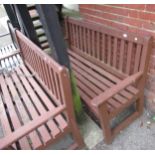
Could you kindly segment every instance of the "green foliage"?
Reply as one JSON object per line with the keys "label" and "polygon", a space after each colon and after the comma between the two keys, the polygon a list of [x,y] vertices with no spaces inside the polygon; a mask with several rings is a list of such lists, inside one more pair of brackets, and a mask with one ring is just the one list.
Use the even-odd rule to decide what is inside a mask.
{"label": "green foliage", "polygon": [[83,116],[83,110],[81,101],[80,96],[78,92],[77,85],[76,84],[76,80],[74,76],[73,72],[71,72],[71,78],[72,92],[73,96],[74,108],[77,120],[78,121],[80,122],[82,120]]}
{"label": "green foliage", "polygon": [[155,116],[154,117],[153,115],[152,120],[155,121]]}

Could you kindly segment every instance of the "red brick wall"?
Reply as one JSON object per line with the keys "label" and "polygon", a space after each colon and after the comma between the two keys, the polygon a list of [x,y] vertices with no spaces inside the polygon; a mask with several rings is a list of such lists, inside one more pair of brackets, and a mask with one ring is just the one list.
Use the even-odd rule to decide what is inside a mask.
{"label": "red brick wall", "polygon": [[[123,30],[140,34],[145,35],[151,34],[155,39],[155,6],[154,4],[148,5],[150,4],[115,4],[105,5],[85,4],[81,4],[80,7],[80,12],[84,19],[88,20],[109,26],[110,26]],[[155,49],[153,49],[151,57],[150,62],[146,87],[146,93],[147,99],[151,99],[151,103],[155,97]]]}

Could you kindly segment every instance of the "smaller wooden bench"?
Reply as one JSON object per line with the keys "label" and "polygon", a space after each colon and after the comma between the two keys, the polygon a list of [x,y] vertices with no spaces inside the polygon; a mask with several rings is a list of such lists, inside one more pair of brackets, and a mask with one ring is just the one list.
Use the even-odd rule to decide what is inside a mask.
{"label": "smaller wooden bench", "polygon": [[[16,29],[16,35],[20,49],[18,50],[11,50],[15,52],[9,53],[7,49],[3,48],[1,50],[2,55],[0,61],[0,68],[2,69],[0,75],[0,130],[1,134],[0,141],[0,149],[42,149],[47,147],[48,145],[56,142],[66,134],[71,134],[73,138],[74,142],[68,149],[76,149],[82,147],[84,144],[78,128],[76,122],[74,114],[72,96],[70,84],[68,71],[65,67],[61,66],[57,63],[27,38],[20,32]],[[9,45],[8,48],[12,48]]]}
{"label": "smaller wooden bench", "polygon": [[[152,41],[152,37],[143,37],[128,33],[118,30],[106,27],[102,25],[96,24],[80,19],[66,18],[65,23],[66,37],[67,35],[69,49],[68,50],[73,71],[76,77],[80,95],[83,100],[86,104],[89,109],[98,118],[103,129],[106,143],[111,143],[113,138],[124,128],[128,125],[135,119],[142,114],[143,109],[144,97],[144,88],[148,65],[151,51]],[[111,121],[131,106],[135,109],[133,114],[130,115],[125,118],[115,126],[111,126]]]}

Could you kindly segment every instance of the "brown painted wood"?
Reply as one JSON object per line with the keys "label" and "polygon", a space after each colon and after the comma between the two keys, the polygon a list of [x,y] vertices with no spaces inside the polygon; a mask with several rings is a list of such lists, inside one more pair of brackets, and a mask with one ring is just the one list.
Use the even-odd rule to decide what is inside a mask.
{"label": "brown painted wood", "polygon": [[[149,62],[150,54],[152,46],[152,38],[148,36],[139,36],[136,34],[129,33],[112,28],[97,24],[86,21],[81,19],[67,18],[68,25],[73,25],[80,26],[81,31],[85,31],[85,29],[89,29],[89,32],[87,41],[90,40],[91,46],[83,40],[83,47],[87,47],[88,51],[86,53],[83,48],[79,48],[73,44],[71,40],[69,41],[70,43],[68,51],[70,58],[73,70],[76,77],[80,95],[81,97],[90,109],[96,116],[100,121],[102,129],[103,128],[106,143],[110,144],[117,133],[128,125],[142,113],[143,109],[144,86]],[[110,120],[134,103],[136,101],[136,113],[130,116],[116,127],[117,128],[111,129],[110,126]]]}
{"label": "brown painted wood", "polygon": [[[5,80],[3,76],[0,76],[1,86],[2,91],[7,107],[9,107],[8,109],[12,123],[13,123],[14,130],[15,130],[21,127],[21,123],[20,123],[19,119],[15,110],[15,107],[13,106],[9,91],[8,91],[7,87],[5,83]],[[24,139],[19,140],[19,145],[20,143],[21,148],[30,149],[30,144],[29,146],[28,141],[26,137],[22,138]]]}
{"label": "brown painted wood", "polygon": [[[17,149],[43,149],[48,145],[54,143],[65,135],[71,133],[73,136],[74,142],[72,146],[75,149],[83,147],[84,143],[78,129],[73,111],[73,104],[71,90],[69,82],[69,74],[64,67],[56,63],[53,59],[48,56],[28,39],[20,32],[16,30],[16,34],[20,49],[20,52],[24,62],[24,64],[18,52],[16,55],[10,55],[3,60],[0,61],[3,67],[9,68],[11,67],[12,71],[0,75],[0,100],[2,98],[2,102],[0,102],[0,110],[4,113],[3,117],[0,117],[0,121],[3,122],[4,137],[0,141],[0,149],[13,148],[17,148],[16,143],[17,141],[21,147]],[[14,68],[12,66],[15,63],[19,65]],[[77,45],[79,41],[75,38]],[[5,103],[8,109],[4,108]],[[4,55],[8,52],[3,51]],[[9,114],[10,118],[7,118]],[[77,27],[75,30],[77,31]]]}

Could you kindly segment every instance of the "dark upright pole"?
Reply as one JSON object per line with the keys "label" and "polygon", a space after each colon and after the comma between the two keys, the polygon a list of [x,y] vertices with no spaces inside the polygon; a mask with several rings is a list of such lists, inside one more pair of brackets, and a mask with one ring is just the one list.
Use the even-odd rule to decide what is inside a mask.
{"label": "dark upright pole", "polygon": [[57,14],[55,9],[55,5],[52,5],[47,4],[43,5],[36,5],[37,10],[39,14],[40,19],[43,25],[43,27],[45,31],[46,35],[48,39],[49,45],[52,50],[53,46],[53,44],[55,49],[56,50],[52,51],[52,55],[60,64],[66,66],[70,71],[70,67],[69,58],[67,53],[67,49],[63,38],[63,34],[62,34],[60,25],[58,19]]}
{"label": "dark upright pole", "polygon": [[8,16],[10,21],[13,26],[14,27],[20,30],[20,26],[18,20],[18,19],[14,10],[14,8],[12,4],[4,4],[4,7]]}
{"label": "dark upright pole", "polygon": [[24,4],[15,4],[14,7],[15,5],[15,10],[18,16],[20,23],[21,21],[21,25],[22,25],[25,32],[28,38],[32,41],[37,45],[40,47],[40,44],[35,30],[34,26],[32,22],[32,20],[29,13],[26,5]]}

